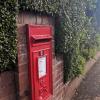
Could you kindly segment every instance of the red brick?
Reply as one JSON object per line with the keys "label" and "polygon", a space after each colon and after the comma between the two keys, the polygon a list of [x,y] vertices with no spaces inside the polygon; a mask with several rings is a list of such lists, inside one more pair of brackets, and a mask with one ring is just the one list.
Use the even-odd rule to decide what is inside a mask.
{"label": "red brick", "polygon": [[26,96],[22,96],[24,97],[20,97],[20,100],[30,100],[30,97]]}
{"label": "red brick", "polygon": [[18,58],[18,64],[19,66],[25,64],[29,63],[28,62],[28,58],[26,54],[22,54],[24,55],[19,55]]}
{"label": "red brick", "polygon": [[[55,95],[55,98],[58,98],[56,100],[63,100],[62,93],[63,89],[63,87],[57,91]],[[61,99],[61,98],[62,98],[62,99]]]}
{"label": "red brick", "polygon": [[33,15],[33,13],[25,12],[23,12],[23,18],[24,24],[35,24],[36,22],[36,16]]}
{"label": "red brick", "polygon": [[43,20],[42,24],[45,25],[49,25],[50,24],[47,16],[43,16],[42,19]]}
{"label": "red brick", "polygon": [[28,72],[28,64],[26,63],[27,64],[23,64],[19,65],[18,73],[19,71],[19,73]]}
{"label": "red brick", "polygon": [[24,24],[28,24],[31,23],[31,19],[30,14],[29,12],[23,12],[23,16]]}
{"label": "red brick", "polygon": [[50,25],[54,26],[54,22],[55,22],[53,17],[48,17],[49,23]]}
{"label": "red brick", "polygon": [[62,84],[64,83],[59,81],[59,85],[58,83],[55,87],[54,85],[54,93],[58,92],[56,91],[58,90],[59,92],[59,89],[63,87],[64,84]]}
{"label": "red brick", "polygon": [[18,48],[18,54],[19,56],[23,54],[27,54],[27,46],[23,44],[24,45],[20,45]]}
{"label": "red brick", "polygon": [[[5,98],[7,96],[8,98],[10,94],[11,96],[9,97],[13,97],[13,95],[16,96],[14,95],[16,90],[15,85],[15,84],[14,80],[15,82],[14,77],[14,73],[10,71],[7,72],[1,73],[0,75],[0,100],[3,100],[1,98]],[[3,99],[6,100],[12,100],[10,99]]]}
{"label": "red brick", "polygon": [[10,71],[2,73],[0,75],[0,85],[1,87],[5,85],[5,86],[9,86],[8,85],[13,83],[14,81],[14,72]]}
{"label": "red brick", "polygon": [[36,24],[40,24],[41,25],[42,24],[42,20],[41,16],[37,16],[36,19]]}
{"label": "red brick", "polygon": [[16,94],[11,94],[7,96],[5,95],[4,97],[0,98],[0,100],[16,100]]}
{"label": "red brick", "polygon": [[23,45],[23,44],[26,45],[26,34],[24,33],[20,33],[20,35],[18,35],[18,46]]}
{"label": "red brick", "polygon": [[[18,34],[17,33],[18,36],[22,34],[20,33],[24,33],[25,35],[26,31],[26,26],[23,24],[17,24],[17,28]],[[18,39],[19,39],[19,38],[18,37]]]}
{"label": "red brick", "polygon": [[26,96],[25,92],[29,92],[29,84],[28,73],[26,72],[27,73],[23,73],[21,74],[20,72],[19,77],[19,90],[20,96]]}

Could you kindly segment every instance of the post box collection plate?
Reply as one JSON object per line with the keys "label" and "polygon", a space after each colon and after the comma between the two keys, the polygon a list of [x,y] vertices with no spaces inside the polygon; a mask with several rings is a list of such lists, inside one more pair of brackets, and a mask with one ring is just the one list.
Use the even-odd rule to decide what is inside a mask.
{"label": "post box collection plate", "polygon": [[31,91],[31,99],[29,100],[47,100],[52,94],[52,40],[51,42],[52,38],[52,28],[51,26],[35,25],[31,26],[33,25],[27,25],[28,30],[27,28],[28,38],[27,36],[28,46],[29,62],[29,68],[28,66],[29,72],[30,89]]}
{"label": "post box collection plate", "polygon": [[40,78],[46,75],[46,56],[42,57],[39,57],[38,60],[38,70],[39,78]]}

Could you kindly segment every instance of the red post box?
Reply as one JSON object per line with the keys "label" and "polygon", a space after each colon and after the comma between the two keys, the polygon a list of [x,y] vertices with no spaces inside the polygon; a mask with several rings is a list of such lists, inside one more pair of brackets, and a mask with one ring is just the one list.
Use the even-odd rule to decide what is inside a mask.
{"label": "red post box", "polygon": [[27,25],[28,30],[27,34],[28,32],[28,45],[29,61],[29,77],[30,81],[31,95],[31,100],[47,100],[47,99],[52,93],[52,40],[51,42],[52,38],[52,27],[50,26],[37,25],[31,26],[33,25]]}

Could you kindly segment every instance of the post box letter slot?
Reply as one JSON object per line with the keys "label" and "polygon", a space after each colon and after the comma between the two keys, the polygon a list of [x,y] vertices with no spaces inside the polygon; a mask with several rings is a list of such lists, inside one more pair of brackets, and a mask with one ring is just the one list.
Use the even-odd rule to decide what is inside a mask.
{"label": "post box letter slot", "polygon": [[43,41],[44,42],[52,39],[52,37],[51,36],[39,35],[35,36],[37,35],[33,36],[32,37],[32,41],[35,42],[39,42]]}

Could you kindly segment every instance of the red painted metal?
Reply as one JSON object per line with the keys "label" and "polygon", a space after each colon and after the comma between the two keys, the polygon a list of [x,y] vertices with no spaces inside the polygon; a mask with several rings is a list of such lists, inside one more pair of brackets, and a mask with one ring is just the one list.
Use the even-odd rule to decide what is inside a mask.
{"label": "red painted metal", "polygon": [[[29,76],[30,82],[31,96],[31,100],[47,100],[48,97],[51,96],[52,92],[52,27],[50,26],[37,25],[31,26],[33,25],[27,25],[28,41],[28,45],[29,61]],[[41,68],[43,71],[42,75],[41,73]]]}

